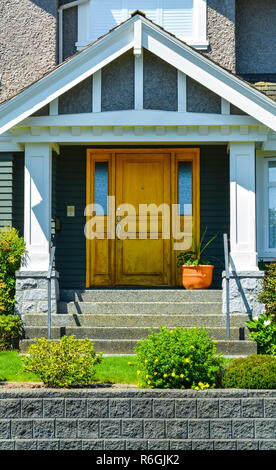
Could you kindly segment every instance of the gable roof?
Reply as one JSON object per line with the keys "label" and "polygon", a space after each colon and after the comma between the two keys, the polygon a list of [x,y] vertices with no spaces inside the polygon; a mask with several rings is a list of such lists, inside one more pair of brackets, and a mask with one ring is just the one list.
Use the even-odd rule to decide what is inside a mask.
{"label": "gable roof", "polygon": [[72,88],[130,49],[138,50],[144,47],[171,65],[189,76],[271,129],[276,131],[276,103],[258,89],[214,62],[145,17],[143,13],[137,11],[127,20],[73,56],[57,66],[43,77],[0,106],[0,135],[37,111],[59,96]]}

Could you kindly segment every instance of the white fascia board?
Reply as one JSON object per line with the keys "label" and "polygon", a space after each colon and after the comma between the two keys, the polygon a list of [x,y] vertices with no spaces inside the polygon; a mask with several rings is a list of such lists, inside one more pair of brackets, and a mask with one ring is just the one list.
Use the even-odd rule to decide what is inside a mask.
{"label": "white fascia board", "polygon": [[264,124],[270,128],[276,131],[276,103],[249,85],[203,56],[156,26],[142,18],[143,26],[142,45],[160,58],[223,98]]}
{"label": "white fascia board", "polygon": [[[33,143],[56,143],[62,145],[68,143],[68,144],[79,143],[83,145],[99,142],[112,144],[116,141],[118,143],[141,143],[162,142],[171,144],[175,142],[184,143],[221,143],[227,144],[229,142],[263,142],[263,137],[259,135],[258,130],[253,128],[247,135],[241,134],[238,127],[230,128],[229,135],[226,136],[221,133],[219,127],[207,127],[208,133],[202,133],[201,126],[186,127],[185,133],[179,132],[179,128],[184,126],[122,126],[94,126],[78,128],[78,132],[72,132],[73,127],[63,127],[59,128],[59,132],[57,136],[50,132],[50,128],[40,128],[40,135],[35,135],[30,133],[27,127],[21,134],[14,137],[14,141],[18,144]],[[137,133],[137,128],[143,131]],[[95,133],[95,129],[101,131]]]}
{"label": "white fascia board", "polygon": [[100,40],[67,62],[58,67],[52,72],[40,80],[29,87],[21,93],[3,104],[0,108],[0,135],[52,101],[84,80],[114,60],[133,47],[133,21],[129,21]]}
{"label": "white fascia board", "polygon": [[260,126],[259,122],[250,116],[238,115],[237,116],[231,115],[212,114],[202,113],[193,113],[166,111],[144,110],[126,110],[124,111],[112,111],[96,113],[88,113],[61,115],[29,117],[20,123],[20,126],[25,127],[40,126],[38,127],[59,126],[107,126],[153,126],[157,125],[178,126],[180,125],[193,126],[203,125],[208,126]]}

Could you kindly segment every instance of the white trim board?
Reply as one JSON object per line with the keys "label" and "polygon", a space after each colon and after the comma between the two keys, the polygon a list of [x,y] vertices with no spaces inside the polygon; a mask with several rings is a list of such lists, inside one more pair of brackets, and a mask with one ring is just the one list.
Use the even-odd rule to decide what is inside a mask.
{"label": "white trim board", "polygon": [[229,142],[262,142],[266,138],[258,133],[258,128],[250,128],[246,135],[241,132],[239,127],[229,127],[229,132],[226,134],[222,132],[220,127],[198,126],[166,126],[162,125],[152,126],[124,126],[116,125],[107,127],[101,126],[88,126],[84,127],[76,126],[54,128],[56,127],[39,127],[35,128],[29,127],[20,128],[18,133],[14,136],[14,142],[19,143],[56,143],[60,144],[69,143],[73,144],[77,142],[83,145],[90,145],[96,143],[109,143],[110,145],[115,142],[122,144],[127,143],[131,144],[156,143],[172,144],[173,142],[186,143],[215,143],[219,142],[226,144]]}
{"label": "white trim board", "polygon": [[[92,75],[127,51],[134,47],[134,25],[137,21],[141,22],[142,46],[170,64],[184,74],[189,76],[220,96],[225,100],[233,104],[263,124],[276,132],[276,103],[249,85],[212,62],[207,58],[149,21],[141,15],[136,15],[78,54],[55,69],[43,78],[29,87],[18,95],[3,104],[0,108],[0,134],[11,128],[82,81]],[[135,40],[137,42],[137,29]]]}

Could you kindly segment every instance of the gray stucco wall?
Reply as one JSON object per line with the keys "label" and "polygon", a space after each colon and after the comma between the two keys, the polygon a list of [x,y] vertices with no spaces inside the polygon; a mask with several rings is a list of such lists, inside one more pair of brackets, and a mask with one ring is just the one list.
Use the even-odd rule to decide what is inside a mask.
{"label": "gray stucco wall", "polygon": [[236,0],[236,30],[237,72],[242,74],[253,73],[275,73],[276,67],[276,50],[275,46],[276,36],[276,0]]}
{"label": "gray stucco wall", "polygon": [[78,34],[78,7],[73,7],[63,11],[63,60],[75,54],[76,52],[76,48],[75,43],[77,42]]}
{"label": "gray stucco wall", "polygon": [[177,111],[177,69],[160,59],[155,55],[144,49],[144,109],[153,109],[157,110],[160,109],[170,111]]}
{"label": "gray stucco wall", "polygon": [[187,77],[187,112],[204,113],[214,113],[221,114],[221,98],[217,95],[191,78]]}
{"label": "gray stucco wall", "polygon": [[36,80],[40,78],[52,68],[56,63],[57,42],[56,39],[57,17],[57,0],[1,0],[0,5],[0,98],[0,103],[6,100]]}
{"label": "gray stucco wall", "polygon": [[236,67],[235,62],[235,0],[207,0],[208,8],[207,13],[208,17],[207,24],[207,31],[209,43],[209,47],[207,52],[205,55],[227,69],[234,72]]}
{"label": "gray stucco wall", "polygon": [[[14,389],[0,391],[0,450],[152,450],[171,450],[173,455],[181,450],[276,450],[275,390],[217,390],[203,391],[183,390],[117,389],[99,388],[94,390]],[[181,457],[181,463],[185,464],[185,457]]]}
{"label": "gray stucco wall", "polygon": [[125,110],[134,109],[134,58],[133,51],[129,51],[102,69],[102,111]]}
{"label": "gray stucco wall", "polygon": [[91,113],[92,111],[92,79],[93,78],[89,77],[78,85],[73,88],[59,97],[59,114]]}

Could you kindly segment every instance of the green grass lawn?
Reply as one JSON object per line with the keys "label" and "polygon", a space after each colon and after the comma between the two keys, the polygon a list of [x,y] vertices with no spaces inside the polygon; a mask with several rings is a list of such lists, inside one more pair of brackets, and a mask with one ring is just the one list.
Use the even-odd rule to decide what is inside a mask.
{"label": "green grass lawn", "polygon": [[[100,383],[129,384],[137,384],[138,380],[137,375],[137,368],[135,365],[135,357],[131,356],[120,356],[114,357],[103,357],[103,362],[97,368],[96,378],[95,382]],[[40,382],[39,378],[34,374],[26,372],[22,372],[22,359],[18,352],[13,350],[14,351],[8,351],[0,352],[0,381],[17,382]],[[231,361],[231,359],[225,359],[226,363]]]}
{"label": "green grass lawn", "polygon": [[[137,374],[136,372],[137,368],[132,365],[129,365],[128,362],[134,363],[135,357],[121,356],[123,357],[104,357],[101,365],[97,367],[96,382],[103,383],[133,384],[137,384]],[[39,378],[32,373],[22,372],[22,364],[21,357],[17,351],[5,351],[0,353],[0,381],[3,380],[11,382],[40,382]]]}

